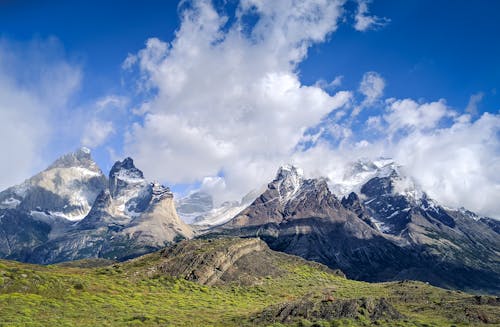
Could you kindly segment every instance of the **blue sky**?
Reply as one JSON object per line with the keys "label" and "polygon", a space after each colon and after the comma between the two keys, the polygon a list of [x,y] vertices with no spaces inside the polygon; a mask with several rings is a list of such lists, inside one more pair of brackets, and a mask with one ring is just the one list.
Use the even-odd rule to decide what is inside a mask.
{"label": "blue sky", "polygon": [[[175,35],[185,21],[181,15],[203,1],[185,2],[179,10],[177,1],[42,1],[0,1],[0,55],[9,54],[21,59],[1,70],[7,82],[19,81],[16,90],[22,90],[24,85],[52,83],[70,84],[67,80],[77,80],[74,87],[59,95],[55,89],[53,98],[65,98],[63,102],[53,105],[54,99],[43,96],[44,111],[26,108],[28,115],[46,115],[46,131],[28,136],[45,142],[19,144],[21,150],[25,144],[42,149],[20,172],[20,176],[3,177],[9,183],[43,167],[57,156],[78,147],[83,139],[81,133],[94,129],[84,129],[86,121],[95,120],[97,130],[112,129],[102,140],[88,140],[101,167],[107,172],[115,159],[131,154],[146,168],[145,173],[181,190],[189,189],[186,185],[208,185],[216,190],[227,189],[227,196],[244,191],[230,186],[244,184],[246,175],[265,180],[274,173],[276,164],[287,160],[305,165],[311,172],[319,170],[333,178],[335,174],[317,167],[326,166],[322,161],[307,166],[312,160],[295,153],[296,144],[285,151],[275,150],[284,144],[271,144],[257,152],[251,143],[244,149],[248,158],[232,165],[226,163],[242,156],[232,150],[232,140],[245,135],[210,132],[220,126],[212,121],[194,122],[195,113],[211,111],[210,107],[193,109],[192,116],[181,116],[187,100],[175,98],[171,86],[163,86],[169,75],[155,76],[163,64],[157,60],[147,67],[143,56],[157,47],[179,39],[196,44],[208,36],[200,32],[199,38]],[[321,31],[323,40],[309,40],[312,34],[298,36],[308,41],[307,52],[291,65],[285,60],[262,72],[266,74],[284,71],[303,86],[313,86],[323,79],[323,90],[336,99],[320,98],[333,104],[329,115],[320,109],[308,120],[298,114],[288,126],[308,129],[312,134],[322,130],[319,140],[300,140],[301,133],[269,135],[269,138],[289,137],[291,143],[307,144],[307,148],[322,148],[326,142],[337,156],[349,150],[352,155],[381,155],[404,156],[393,148],[404,144],[394,142],[395,138],[408,142],[417,136],[436,137],[441,127],[452,131],[473,97],[476,109],[470,118],[471,134],[476,122],[488,112],[496,119],[500,108],[500,49],[500,3],[492,1],[351,1],[332,9],[331,18],[336,23]],[[181,90],[189,99],[207,91],[206,99],[227,107],[223,113],[216,110],[212,114],[234,119],[224,113],[242,110],[241,116],[258,104],[238,100],[238,107],[231,108],[233,99],[210,98],[211,91],[198,82],[204,75],[188,75],[187,79],[197,85]],[[491,169],[498,167],[498,130],[493,126],[489,134],[472,144],[457,144],[458,149],[465,149],[478,158],[487,157]],[[442,177],[442,162],[434,174],[419,181],[439,194],[456,184],[445,182],[465,171],[458,169],[454,175]],[[218,15],[230,19],[221,26],[227,31],[234,27],[235,11],[241,4],[236,0],[211,3]],[[371,102],[360,89],[360,83],[367,72],[373,72],[384,84]],[[235,42],[223,44],[225,51],[252,48],[256,54],[248,60],[250,69],[265,61],[265,47],[257,48]],[[452,206],[463,199],[471,188],[491,176],[472,171],[470,180],[464,180],[463,198],[443,197]],[[178,109],[179,126],[185,126],[178,140],[157,131],[164,126],[176,126],[166,112]],[[176,58],[167,50],[161,50],[163,63],[187,74],[195,74],[186,68],[190,63]],[[364,14],[377,22],[360,31],[355,28],[355,18],[363,2],[369,10]],[[266,15],[265,10],[284,10],[280,8],[246,8],[246,22],[254,23]],[[383,129],[394,128],[396,133],[390,135],[379,129],[367,129],[369,117],[379,117]],[[389,113],[416,113],[421,129]],[[429,123],[419,109],[426,110],[426,103],[441,117]],[[486,194],[499,195],[500,182],[497,177],[487,185]],[[181,139],[186,131],[203,131],[205,136],[191,140]],[[364,140],[374,144],[361,154],[355,148],[356,143]],[[151,114],[132,114],[145,103],[152,104]],[[475,206],[490,214],[499,212],[500,208],[483,204]],[[216,55],[193,58],[203,64],[215,62]],[[215,155],[202,153],[212,146],[227,149]],[[59,72],[46,79],[31,78],[52,70]],[[314,99],[297,91],[302,103],[310,104]],[[126,58],[134,58],[135,62],[130,69],[123,69]],[[252,170],[266,172],[261,174],[242,172],[251,162]],[[228,73],[242,74],[248,70],[237,66]],[[425,148],[422,161],[428,161],[433,152]],[[253,85],[251,80],[238,79],[243,88]],[[192,144],[187,155],[178,151],[185,144]],[[212,138],[214,142],[198,147],[199,140]],[[111,97],[118,101],[114,104],[98,106]],[[189,178],[182,167],[198,172]],[[162,169],[180,171],[177,175],[162,173]],[[28,92],[37,94],[42,91],[31,85]],[[159,143],[150,149],[144,145],[146,141]],[[341,99],[340,91],[349,92],[349,99]],[[408,102],[398,105],[403,99],[413,99],[417,107]],[[145,45],[152,38],[164,43]],[[415,165],[413,173],[422,173],[422,167]],[[444,99],[446,109],[439,107],[439,99]],[[336,85],[324,86],[338,77]],[[293,124],[306,119],[308,125]],[[1,110],[18,110],[6,105]],[[298,48],[293,44],[284,44],[294,50]],[[61,70],[61,62],[70,68]],[[322,26],[308,26],[312,31]],[[261,113],[274,108],[263,107]],[[293,13],[295,4],[287,8]],[[360,114],[351,114],[357,107]],[[156,159],[154,149],[161,153]],[[194,26],[202,21],[194,19]],[[264,124],[257,131],[269,127]],[[471,166],[468,160],[462,166]],[[214,78],[213,83],[222,85]]]}
{"label": "blue sky", "polygon": [[[486,94],[478,109],[496,111],[500,105],[500,92],[494,92],[500,85],[500,43],[497,38],[500,33],[500,3],[485,0],[479,1],[423,1],[419,0],[398,2],[384,0],[372,2],[369,10],[374,14],[389,18],[391,22],[384,27],[361,33],[353,29],[350,23],[344,23],[328,42],[313,47],[308,58],[300,66],[301,78],[305,84],[313,83],[320,78],[331,79],[338,75],[344,75],[344,84],[354,88],[364,72],[371,70],[381,73],[387,80],[386,95],[398,97],[413,97],[429,99],[446,98],[450,105],[459,108],[466,106],[471,94],[482,91]],[[0,36],[10,41],[28,42],[35,38],[55,37],[59,39],[68,57],[82,65],[86,76],[80,98],[97,97],[111,90],[121,91],[120,80],[122,76],[121,65],[128,53],[134,53],[143,48],[147,38],[156,37],[170,41],[180,22],[177,12],[178,1],[124,1],[119,3],[112,1],[77,1],[71,2],[54,0],[43,3],[34,1],[9,1],[0,3]],[[348,3],[354,11],[355,3]]]}

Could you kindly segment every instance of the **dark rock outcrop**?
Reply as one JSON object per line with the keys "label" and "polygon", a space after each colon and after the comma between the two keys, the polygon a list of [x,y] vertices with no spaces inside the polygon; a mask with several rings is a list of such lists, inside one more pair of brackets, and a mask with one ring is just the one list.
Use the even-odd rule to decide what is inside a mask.
{"label": "dark rock outcrop", "polygon": [[371,298],[349,299],[335,299],[332,295],[322,299],[309,298],[307,296],[298,300],[268,307],[262,312],[254,317],[253,321],[261,323],[288,323],[297,322],[305,319],[310,322],[321,321],[330,321],[338,319],[354,319],[365,318],[373,321],[380,320],[391,321],[405,318],[400,312],[384,298],[375,299]]}

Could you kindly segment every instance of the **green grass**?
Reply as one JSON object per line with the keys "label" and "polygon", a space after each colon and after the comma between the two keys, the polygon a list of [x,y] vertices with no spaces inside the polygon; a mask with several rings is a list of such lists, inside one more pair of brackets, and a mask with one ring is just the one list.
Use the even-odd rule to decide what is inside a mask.
{"label": "green grass", "polygon": [[[482,326],[477,321],[470,323],[470,315],[483,315],[498,322],[498,306],[469,303],[474,297],[465,293],[447,291],[417,282],[371,284],[342,278],[305,264],[298,265],[292,262],[280,262],[289,273],[285,276],[264,278],[255,286],[242,286],[234,284],[210,287],[183,280],[148,272],[148,268],[160,258],[157,253],[135,261],[103,267],[82,268],[63,266],[40,266],[0,260],[0,326],[253,326],[250,318],[270,305],[297,299],[304,296],[321,298],[326,293],[333,294],[334,298],[344,299],[366,297],[385,297],[407,318],[391,322],[374,322],[361,318],[352,320],[316,321],[314,326],[369,326],[373,325],[388,326]],[[313,321],[300,320],[293,323],[297,326],[313,326]],[[283,326],[278,323],[271,326]],[[469,317],[465,312],[468,307]]]}

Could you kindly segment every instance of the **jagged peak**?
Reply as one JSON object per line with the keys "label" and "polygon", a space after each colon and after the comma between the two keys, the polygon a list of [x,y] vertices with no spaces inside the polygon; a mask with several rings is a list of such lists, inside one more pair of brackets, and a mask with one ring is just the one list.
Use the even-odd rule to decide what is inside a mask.
{"label": "jagged peak", "polygon": [[133,186],[135,189],[138,185],[141,189],[149,184],[144,178],[143,172],[137,168],[135,166],[132,158],[128,157],[121,161],[117,161],[113,166],[110,171],[109,176],[109,188],[113,197],[117,196],[120,193],[131,186]]}
{"label": "jagged peak", "polygon": [[403,175],[401,172],[401,166],[396,163],[392,158],[380,157],[375,159],[361,158],[345,165],[343,174],[330,181],[330,185],[333,192],[337,197],[341,198],[348,195],[352,192],[359,193],[362,186],[375,177],[382,178],[390,177],[391,179]]}
{"label": "jagged peak", "polygon": [[275,178],[269,186],[271,188],[277,189],[280,197],[280,202],[286,201],[292,198],[299,190],[303,183],[303,171],[295,166],[288,164],[282,166],[279,168]]}
{"label": "jagged peak", "polygon": [[60,157],[51,164],[47,169],[60,168],[81,167],[88,168],[94,170],[98,169],[97,164],[93,160],[91,154],[91,150],[85,147],[79,147],[76,151],[65,154]]}
{"label": "jagged peak", "polygon": [[132,158],[127,156],[123,161],[117,161],[113,166],[110,171],[109,179],[115,178],[124,179],[144,179],[143,172],[136,167]]}
{"label": "jagged peak", "polygon": [[150,184],[152,189],[152,193],[153,199],[162,200],[160,199],[167,198],[173,198],[173,194],[170,189],[169,187],[166,187],[158,182],[159,181],[155,181]]}
{"label": "jagged peak", "polygon": [[91,154],[91,150],[88,148],[84,146],[80,147],[77,151],[79,153],[85,154],[89,154],[89,155]]}
{"label": "jagged peak", "polygon": [[302,179],[304,174],[302,169],[290,164],[286,164],[279,167],[275,179],[275,181],[287,179],[289,178]]}

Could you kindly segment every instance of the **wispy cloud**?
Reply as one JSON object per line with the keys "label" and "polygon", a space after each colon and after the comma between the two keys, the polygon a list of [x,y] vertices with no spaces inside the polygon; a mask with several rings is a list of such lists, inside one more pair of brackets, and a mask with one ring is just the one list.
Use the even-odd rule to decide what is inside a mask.
{"label": "wispy cloud", "polygon": [[368,6],[371,0],[357,0],[357,10],[354,18],[355,20],[354,28],[358,31],[362,31],[361,32],[382,27],[389,23],[390,19],[383,17],[378,17],[374,15],[369,15],[369,10]]}
{"label": "wispy cloud", "polygon": [[47,151],[52,138],[62,123],[57,119],[62,116],[70,99],[80,87],[82,73],[80,67],[67,61],[62,48],[58,40],[51,38],[44,40],[35,40],[25,43],[10,42],[4,39],[0,41],[0,120],[2,124],[0,131],[0,146],[4,160],[0,160],[0,189],[19,182],[34,172],[42,162],[42,158]]}
{"label": "wispy cloud", "polygon": [[115,133],[115,129],[113,123],[110,121],[105,121],[97,119],[93,119],[86,123],[83,132],[81,140],[81,144],[85,146],[93,148],[102,145],[111,135]]}
{"label": "wispy cloud", "polygon": [[472,115],[477,115],[478,111],[478,106],[479,104],[482,100],[484,96],[484,93],[482,92],[478,92],[478,93],[471,95],[467,106],[465,111]]}

